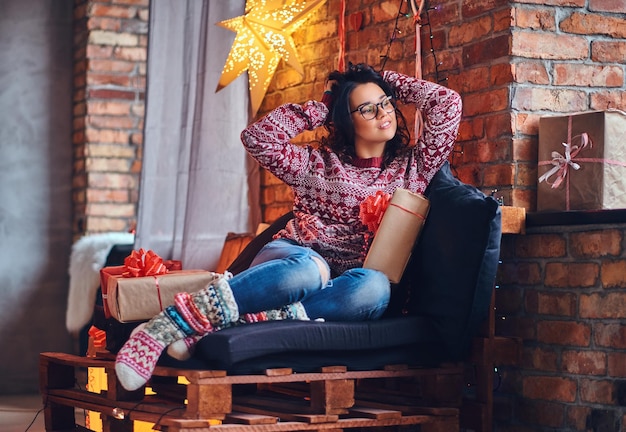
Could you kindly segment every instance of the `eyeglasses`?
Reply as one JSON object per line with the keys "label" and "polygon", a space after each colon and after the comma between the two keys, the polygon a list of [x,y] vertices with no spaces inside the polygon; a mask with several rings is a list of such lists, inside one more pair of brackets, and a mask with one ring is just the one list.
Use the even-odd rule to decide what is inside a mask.
{"label": "eyeglasses", "polygon": [[373,103],[369,102],[361,105],[354,110],[349,112],[351,114],[359,111],[362,117],[366,120],[371,120],[377,117],[378,113],[379,107],[389,114],[395,111],[395,104],[393,98],[390,96],[386,96],[382,101],[378,103]]}

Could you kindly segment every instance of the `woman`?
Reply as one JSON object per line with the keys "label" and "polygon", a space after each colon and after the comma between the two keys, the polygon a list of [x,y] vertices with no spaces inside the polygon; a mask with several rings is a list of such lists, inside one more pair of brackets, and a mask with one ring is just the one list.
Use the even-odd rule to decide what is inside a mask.
{"label": "woman", "polygon": [[[452,151],[461,116],[461,99],[457,93],[439,85],[387,70],[381,75],[367,65],[349,65],[348,72],[331,72],[322,102],[310,101],[303,105],[287,104],[280,106],[242,132],[242,141],[247,151],[264,167],[290,186],[294,193],[294,218],[256,256],[249,269],[231,278],[227,276],[195,294],[181,293],[176,296],[176,302],[151,320],[128,340],[116,357],[116,371],[122,385],[129,390],[137,389],[147,382],[162,351],[172,343],[191,345],[203,335],[237,323],[271,319],[318,319],[341,321],[378,319],[383,313],[390,299],[390,284],[384,274],[376,270],[361,268],[373,234],[359,220],[360,203],[380,190],[390,194],[399,186],[421,194]],[[409,146],[409,135],[404,118],[396,106],[397,99],[404,103],[414,104],[424,120],[423,131],[416,146]],[[293,145],[289,140],[306,130],[312,130],[324,124],[330,133],[319,148]]]}

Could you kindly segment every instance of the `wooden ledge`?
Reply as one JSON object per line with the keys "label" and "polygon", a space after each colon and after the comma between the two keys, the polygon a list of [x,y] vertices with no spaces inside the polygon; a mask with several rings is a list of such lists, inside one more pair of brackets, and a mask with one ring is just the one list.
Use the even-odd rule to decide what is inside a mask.
{"label": "wooden ledge", "polygon": [[601,210],[587,210],[565,211],[543,212],[532,212],[528,214],[527,227],[558,226],[574,225],[615,224],[626,223],[626,209],[603,209]]}
{"label": "wooden ledge", "polygon": [[502,234],[525,234],[526,218],[526,209],[522,207],[505,206],[501,206],[502,220]]}

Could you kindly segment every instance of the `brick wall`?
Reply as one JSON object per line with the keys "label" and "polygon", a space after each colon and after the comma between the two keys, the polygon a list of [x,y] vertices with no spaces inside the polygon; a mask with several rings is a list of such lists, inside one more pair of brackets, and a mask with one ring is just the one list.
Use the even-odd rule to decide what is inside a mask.
{"label": "brick wall", "polygon": [[[503,378],[495,410],[499,431],[531,430],[535,431],[572,430],[616,431],[626,428],[625,413],[624,333],[626,273],[625,224],[548,226],[530,229],[526,236],[504,238],[500,288],[497,294],[497,333],[520,337],[525,342],[522,363],[516,368],[500,368]],[[512,128],[512,165],[515,169],[511,188],[495,185],[505,191],[505,201],[534,210],[536,197],[538,121],[542,115],[614,108],[626,109],[626,86],[624,75],[626,68],[626,1],[531,1],[515,3],[512,9],[512,32],[511,59],[514,93],[511,98]]]}
{"label": "brick wall", "polygon": [[135,217],[142,149],[149,0],[76,0],[74,12],[74,85],[73,132],[74,166],[73,178],[74,230],[75,235],[107,231],[126,231],[132,228]]}
{"label": "brick wall", "polygon": [[495,411],[499,431],[537,431],[570,430],[619,431],[626,427],[626,305],[626,224],[606,224],[531,228],[524,236],[505,236],[502,245],[502,261],[496,298],[497,334],[522,338],[524,342],[522,361],[517,367],[499,367],[503,383],[496,393]]}

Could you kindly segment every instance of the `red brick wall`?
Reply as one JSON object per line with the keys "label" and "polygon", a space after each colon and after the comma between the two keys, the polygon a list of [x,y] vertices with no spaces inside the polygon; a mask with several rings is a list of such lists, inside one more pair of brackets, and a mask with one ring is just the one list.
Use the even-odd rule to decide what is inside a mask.
{"label": "red brick wall", "polygon": [[[626,223],[617,225],[544,227],[531,229],[524,236],[505,236],[502,245],[502,261],[496,298],[497,334],[522,338],[524,342],[522,362],[518,367],[501,367],[502,387],[497,391],[495,412],[499,431],[542,430],[622,430],[619,425],[626,427],[626,330],[624,324],[626,317]],[[518,429],[522,424],[528,429]]]}
{"label": "red brick wall", "polygon": [[143,128],[149,0],[76,0],[74,13],[75,29],[73,136],[74,160],[73,185],[74,229],[75,235],[106,231],[125,231],[131,228],[135,217],[143,138]]}

